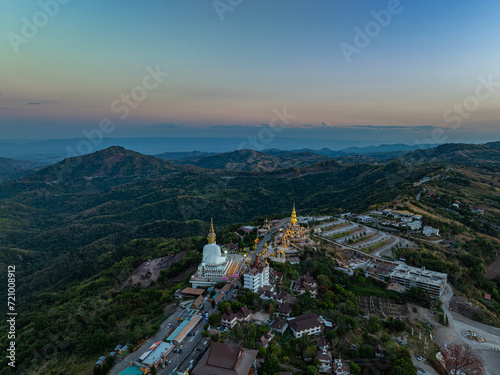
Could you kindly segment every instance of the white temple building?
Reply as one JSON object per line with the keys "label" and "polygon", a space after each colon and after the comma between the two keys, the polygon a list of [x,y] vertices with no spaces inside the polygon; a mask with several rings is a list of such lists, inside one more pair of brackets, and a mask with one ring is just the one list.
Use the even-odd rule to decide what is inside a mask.
{"label": "white temple building", "polygon": [[265,261],[261,262],[258,256],[257,256],[252,266],[244,273],[243,280],[244,282],[243,287],[257,293],[261,287],[266,285],[270,285],[269,279],[270,269],[269,264]]}
{"label": "white temple building", "polygon": [[244,263],[242,255],[230,254],[222,255],[220,246],[216,244],[216,236],[213,225],[213,221],[211,221],[211,226],[209,234],[207,238],[208,244],[203,247],[203,256],[202,261],[198,268],[197,272],[192,276],[190,281],[193,287],[204,286],[209,286],[222,281],[230,281],[236,278],[239,274]]}

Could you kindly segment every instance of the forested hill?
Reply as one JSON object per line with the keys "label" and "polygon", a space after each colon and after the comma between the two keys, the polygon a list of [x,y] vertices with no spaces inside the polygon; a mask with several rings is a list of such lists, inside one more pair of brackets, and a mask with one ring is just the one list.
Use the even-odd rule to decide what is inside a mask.
{"label": "forested hill", "polygon": [[419,150],[412,152],[401,158],[402,161],[414,163],[447,163],[468,165],[496,164],[500,163],[500,142],[491,142],[483,145],[465,144],[444,144],[431,149]]}
{"label": "forested hill", "polygon": [[[496,168],[456,170],[437,164],[394,161],[383,164],[369,164],[343,165],[332,159],[305,166],[260,172],[211,169],[176,164],[115,146],[93,154],[67,160],[20,179],[0,184],[0,262],[4,268],[8,264],[17,264],[17,287],[19,312],[23,317],[18,328],[23,335],[23,353],[36,369],[38,364],[29,353],[40,352],[47,344],[47,336],[51,343],[61,343],[65,348],[55,348],[65,353],[86,353],[90,360],[95,356],[92,347],[105,347],[109,343],[129,337],[132,330],[134,338],[153,332],[155,327],[141,320],[143,316],[162,316],[162,309],[178,286],[165,280],[156,288],[119,292],[118,287],[141,262],[151,258],[186,251],[187,258],[179,272],[185,272],[196,264],[212,217],[219,235],[230,225],[236,226],[267,215],[288,216],[294,201],[299,215],[337,213],[341,211],[363,212],[378,204],[389,204],[415,197],[424,186],[413,185],[424,177],[435,177],[424,185],[437,192],[440,185],[449,192],[456,186],[457,197],[449,197],[450,202],[457,199],[475,206],[482,199],[491,206],[496,202],[495,190],[488,195],[482,191],[498,177]],[[414,206],[428,211],[431,218],[442,217],[448,206],[432,206],[445,203],[444,197],[436,202],[423,198]],[[68,323],[67,316],[76,317],[79,335]],[[482,188],[463,188],[475,177]],[[98,333],[84,341],[80,340],[86,329]],[[45,351],[58,364],[62,361],[52,349]],[[127,328],[119,332],[114,325],[118,320]],[[437,226],[459,227],[434,219]],[[417,252],[413,260],[417,266],[423,261],[416,256],[427,252]],[[455,271],[454,278],[459,279],[465,275]],[[112,342],[106,332],[116,332]],[[447,258],[443,255],[443,267],[448,267]],[[5,283],[5,274],[1,274],[0,281]],[[433,258],[435,253],[429,253],[429,263]],[[478,284],[478,290],[489,290]],[[482,182],[486,175],[489,183]]]}
{"label": "forested hill", "polygon": [[127,150],[122,147],[114,146],[107,149],[93,153],[93,154],[69,158],[53,166],[48,167],[35,174],[24,179],[28,182],[56,182],[79,179],[91,180],[97,178],[104,179],[109,178],[158,176],[185,169],[174,165],[167,161],[151,156],[147,156],[133,151]]}
{"label": "forested hill", "polygon": [[41,167],[42,164],[32,161],[18,160],[7,158],[0,157],[0,183],[18,178],[19,178],[33,172],[37,168]]}
{"label": "forested hill", "polygon": [[[206,234],[207,224],[212,216],[217,227],[240,222],[247,222],[259,216],[275,214],[288,214],[294,201],[300,213],[327,212],[340,209],[351,210],[363,210],[376,203],[391,201],[421,178],[437,168],[432,166],[409,167],[395,161],[386,165],[370,165],[342,166],[332,160],[303,168],[263,173],[218,171],[205,170],[190,166],[177,166],[151,156],[145,156],[116,146],[93,154],[66,160],[19,181],[12,181],[0,185],[0,248],[2,252],[2,263],[15,260],[22,263],[20,277],[27,277],[22,284],[28,298],[28,293],[63,286],[69,279],[91,275],[93,267],[85,267],[111,247],[120,245],[136,238],[161,237],[181,237]],[[58,270],[57,280],[51,276],[55,266]]]}
{"label": "forested hill", "polygon": [[242,171],[250,171],[254,172],[273,171],[285,168],[293,167],[298,168],[315,164],[315,163],[331,159],[326,156],[320,155],[307,151],[295,152],[287,151],[273,152],[272,154],[248,149],[243,149],[231,152],[214,155],[201,155],[198,153],[172,160],[178,164],[190,164],[207,169],[220,169]]}

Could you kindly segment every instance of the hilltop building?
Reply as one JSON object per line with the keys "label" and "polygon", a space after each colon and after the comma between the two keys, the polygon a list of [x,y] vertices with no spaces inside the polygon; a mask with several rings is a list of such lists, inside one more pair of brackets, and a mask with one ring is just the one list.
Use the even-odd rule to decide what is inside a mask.
{"label": "hilltop building", "polygon": [[311,239],[309,233],[310,233],[310,229],[301,226],[298,222],[296,212],[295,205],[294,203],[290,221],[285,229],[280,229],[278,233],[274,238],[274,247],[285,251],[297,249],[306,246],[311,246],[315,244]]}
{"label": "hilltop building", "polygon": [[317,283],[315,279],[307,272],[306,275],[300,278],[297,281],[294,286],[294,291],[295,291],[300,295],[304,294],[307,290],[308,291],[310,292],[313,298],[317,298]]}
{"label": "hilltop building", "polygon": [[209,286],[222,281],[228,281],[231,279],[237,278],[244,264],[244,260],[243,256],[235,254],[227,254],[223,256],[221,250],[220,246],[216,244],[216,236],[213,225],[213,221],[211,221],[211,226],[209,234],[207,238],[208,244],[204,246],[202,261],[198,268],[197,272],[192,276],[190,281],[193,287],[195,288],[199,286]]}
{"label": "hilltop building", "polygon": [[272,228],[273,228],[272,223],[272,222],[267,219],[266,219],[262,227],[258,229],[258,235],[260,236],[264,236],[271,232]]}
{"label": "hilltop building", "polygon": [[316,358],[321,362],[321,366],[319,368],[319,372],[331,372],[332,368],[332,362],[333,362],[332,358],[332,354],[330,351],[324,350],[319,350],[321,351],[317,351]]}
{"label": "hilltop building", "polygon": [[428,226],[424,226],[423,228],[423,232],[422,233],[427,236],[432,236],[430,235],[439,236],[439,229]]}
{"label": "hilltop building", "polygon": [[258,351],[245,348],[216,342],[212,341],[209,348],[201,359],[197,366],[193,369],[192,374],[195,375],[211,375],[215,374],[232,375],[244,375],[256,373],[256,358]]}
{"label": "hilltop building", "polygon": [[317,314],[310,314],[300,315],[294,318],[288,320],[289,326],[293,333],[295,338],[299,338],[305,335],[319,335],[322,329],[322,325],[320,320]]}
{"label": "hilltop building", "polygon": [[263,262],[262,263],[258,255],[253,264],[245,273],[243,277],[244,281],[243,287],[257,293],[261,287],[266,285],[270,285],[269,277],[270,273],[270,267],[266,261]]}
{"label": "hilltop building", "polygon": [[428,270],[423,267],[421,268],[412,267],[404,265],[398,265],[392,272],[390,275],[391,282],[396,283],[402,286],[407,290],[411,289],[413,287],[417,287],[423,290],[427,290],[431,298],[439,298],[443,292],[447,281],[447,274]]}
{"label": "hilltop building", "polygon": [[339,359],[334,359],[333,368],[333,374],[338,375],[350,375],[350,370],[349,365],[347,362],[343,362],[341,358],[337,358]]}

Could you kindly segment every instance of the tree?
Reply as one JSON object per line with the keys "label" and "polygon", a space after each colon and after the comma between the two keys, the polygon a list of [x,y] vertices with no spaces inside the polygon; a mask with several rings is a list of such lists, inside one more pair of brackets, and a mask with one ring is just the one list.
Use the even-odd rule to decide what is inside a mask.
{"label": "tree", "polygon": [[271,299],[265,301],[264,300],[263,307],[265,310],[267,312],[271,314],[273,313],[276,307],[276,306],[275,302]]}
{"label": "tree", "polygon": [[258,373],[265,375],[273,375],[280,371],[280,364],[277,358],[275,357],[268,356],[265,360],[261,362]]}
{"label": "tree", "polygon": [[211,326],[216,326],[220,324],[221,318],[219,314],[215,313],[211,314],[210,314],[209,318],[209,322]]}
{"label": "tree", "polygon": [[231,306],[229,302],[227,301],[223,301],[219,303],[218,308],[219,312],[222,314],[226,313],[227,311]]}
{"label": "tree", "polygon": [[316,366],[309,365],[311,366],[307,366],[306,374],[309,375],[311,375],[318,374],[318,370]]}
{"label": "tree", "polygon": [[406,323],[398,319],[395,319],[393,322],[393,326],[395,331],[404,331],[406,327]]}
{"label": "tree", "polygon": [[[393,375],[416,375],[417,373],[415,368],[412,362],[411,356],[407,348],[403,348],[396,354],[396,358],[393,364],[390,374]],[[390,353],[391,349],[389,348],[388,352]]]}
{"label": "tree", "polygon": [[316,350],[317,351],[315,346],[309,346],[305,348],[303,352],[303,356],[305,360],[309,360],[316,354]]}
{"label": "tree", "polygon": [[325,275],[321,274],[322,275],[318,275],[317,278],[318,285],[326,287],[327,289],[331,289],[333,285],[330,279]]}
{"label": "tree", "polygon": [[394,367],[393,367],[390,373],[390,375],[408,375],[408,373],[405,369],[398,365]]}
{"label": "tree", "polygon": [[265,347],[259,347],[258,352],[259,357],[266,358],[267,351]]}
{"label": "tree", "polygon": [[361,367],[355,363],[351,361],[350,363],[349,361],[349,366],[352,374],[355,375],[356,375],[361,373]]}
{"label": "tree", "polygon": [[480,375],[485,373],[485,368],[483,362],[478,355],[474,352],[470,346],[466,344],[462,345],[453,343],[447,349],[442,351],[442,353],[446,369],[450,372],[456,374],[465,373],[468,375]]}
{"label": "tree", "polygon": [[154,366],[152,366],[150,373],[152,375],[157,375],[157,368]]}

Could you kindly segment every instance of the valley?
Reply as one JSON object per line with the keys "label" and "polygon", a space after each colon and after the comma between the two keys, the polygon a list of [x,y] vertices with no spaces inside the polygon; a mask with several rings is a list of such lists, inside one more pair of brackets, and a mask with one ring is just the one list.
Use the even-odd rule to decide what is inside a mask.
{"label": "valley", "polygon": [[[288,253],[292,266],[273,265],[289,276],[277,286],[293,285],[309,271],[316,278],[327,273],[329,281],[319,278],[332,293],[323,290],[317,301],[307,307],[307,298],[295,292],[296,316],[320,308],[339,326],[347,299],[359,307],[356,295],[389,296],[378,283],[390,277],[389,264],[413,266],[447,274],[454,291],[475,303],[474,320],[500,326],[497,273],[494,262],[500,256],[498,182],[498,168],[474,149],[470,157],[478,157],[475,165],[447,163],[449,147],[439,146],[441,157],[436,150],[417,157],[402,156],[411,164],[396,159],[383,162],[338,162],[332,159],[316,158],[309,153],[262,155],[252,152],[239,152],[240,159],[231,164],[233,155],[183,155],[176,163],[116,147],[68,160],[0,184],[0,261],[5,265],[14,263],[19,266],[20,320],[20,357],[30,373],[51,373],[53,367],[72,373],[90,373],[97,358],[118,344],[136,343],[151,335],[144,348],[163,334],[162,328],[172,312],[166,306],[176,306],[175,290],[185,288],[199,264],[205,235],[213,217],[221,244],[236,243],[237,254],[248,255],[253,263],[256,255],[278,256],[265,246],[272,237],[261,237],[256,252],[251,251],[257,234],[240,232],[244,225],[262,228],[266,220],[277,220],[286,226],[291,202],[295,202],[304,218],[300,225],[310,228],[312,238],[319,243],[314,253],[301,250]],[[352,269],[346,279],[342,271],[318,271],[310,266],[315,258],[346,270],[363,260],[373,259],[363,272],[369,286],[358,285],[361,270]],[[346,356],[341,343],[354,338],[360,332],[335,329],[328,342]],[[239,331],[210,331],[209,336],[225,337]],[[420,347],[416,342],[410,353],[417,368],[421,362],[415,359]],[[244,292],[236,291],[231,302],[247,298]],[[97,330],[97,335],[83,339],[88,329]],[[256,315],[263,302],[253,302]],[[370,322],[361,319],[355,324],[365,326]],[[204,300],[212,310],[210,294]],[[33,349],[40,354],[27,360]],[[47,316],[53,317],[54,325],[48,325]],[[150,263],[157,260],[165,262],[165,266]],[[198,326],[195,338],[205,330]],[[67,359],[61,359],[58,353],[68,353]],[[369,365],[358,357],[360,367]],[[211,313],[224,315],[217,307]],[[435,345],[442,347],[445,341],[437,340]],[[401,299],[396,291],[390,298]],[[490,356],[483,357],[491,367]],[[193,157],[205,161],[192,163]],[[433,365],[428,359],[424,367]],[[352,295],[340,291],[349,289]]]}

